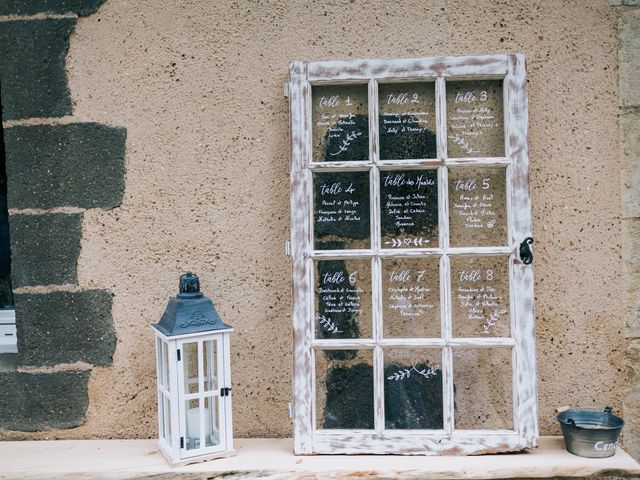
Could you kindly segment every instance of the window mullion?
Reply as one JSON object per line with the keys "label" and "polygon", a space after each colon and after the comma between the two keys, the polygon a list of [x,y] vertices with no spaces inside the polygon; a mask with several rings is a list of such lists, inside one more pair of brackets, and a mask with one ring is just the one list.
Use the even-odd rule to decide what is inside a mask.
{"label": "window mullion", "polygon": [[448,343],[451,339],[452,326],[451,311],[451,285],[449,257],[447,253],[450,245],[449,230],[448,170],[445,165],[447,161],[446,97],[445,82],[444,77],[437,77],[436,82],[436,109],[437,149],[438,157],[443,166],[439,167],[439,219],[440,247],[444,252],[440,262],[441,324],[442,334],[445,344],[442,354],[443,390],[443,427],[447,433],[452,434],[454,427],[454,399],[452,351]]}
{"label": "window mullion", "polygon": [[451,317],[451,296],[450,261],[449,256],[445,254],[441,257],[440,266],[441,306],[441,315],[442,335],[445,342],[442,358],[443,364],[442,368],[443,376],[443,423],[445,431],[449,433],[453,433],[454,423],[453,419],[454,413],[454,397],[452,352],[449,343],[451,340],[452,324]]}
{"label": "window mullion", "polygon": [[445,82],[444,77],[438,77],[436,80],[436,129],[437,133],[436,137],[437,147],[437,153],[438,159],[442,161],[447,159],[447,140],[446,117],[446,99]]}

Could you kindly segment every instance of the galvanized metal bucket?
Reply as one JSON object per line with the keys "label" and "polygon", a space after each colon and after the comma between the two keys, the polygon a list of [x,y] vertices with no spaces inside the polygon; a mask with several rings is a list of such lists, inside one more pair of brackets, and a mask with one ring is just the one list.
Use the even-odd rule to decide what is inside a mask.
{"label": "galvanized metal bucket", "polygon": [[557,418],[561,425],[564,437],[566,449],[571,453],[579,456],[591,458],[602,458],[614,456],[620,433],[625,422],[619,417],[613,415],[611,407],[606,407],[603,411],[592,409],[570,409],[558,412]]}

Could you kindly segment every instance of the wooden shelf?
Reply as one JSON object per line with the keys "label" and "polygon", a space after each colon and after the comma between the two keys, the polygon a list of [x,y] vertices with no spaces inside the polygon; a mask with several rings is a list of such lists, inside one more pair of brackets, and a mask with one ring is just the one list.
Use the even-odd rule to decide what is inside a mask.
{"label": "wooden shelf", "polygon": [[511,478],[596,477],[634,478],[640,476],[640,465],[621,449],[612,457],[605,459],[588,459],[575,456],[565,451],[562,437],[541,437],[539,448],[529,453],[492,455],[468,457],[384,456],[312,456],[297,457],[292,455],[292,439],[235,439],[237,456],[171,469],[158,452],[155,440],[85,440],[0,442],[0,479],[34,479],[114,480],[151,478],[155,479],[197,479],[223,477],[227,479],[250,477],[275,480],[355,478],[450,479],[507,479]]}

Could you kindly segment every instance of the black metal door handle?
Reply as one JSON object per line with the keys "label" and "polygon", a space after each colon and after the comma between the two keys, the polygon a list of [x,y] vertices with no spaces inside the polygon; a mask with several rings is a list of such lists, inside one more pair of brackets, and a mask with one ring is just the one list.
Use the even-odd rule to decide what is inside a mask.
{"label": "black metal door handle", "polygon": [[528,265],[532,263],[533,259],[533,254],[529,245],[530,245],[534,242],[532,237],[526,237],[521,243],[519,247],[519,255],[521,260],[523,264]]}

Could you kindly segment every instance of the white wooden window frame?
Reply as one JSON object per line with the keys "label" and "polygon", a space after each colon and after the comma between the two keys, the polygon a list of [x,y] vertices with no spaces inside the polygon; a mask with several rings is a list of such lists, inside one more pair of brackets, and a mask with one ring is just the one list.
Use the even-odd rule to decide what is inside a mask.
{"label": "white wooden window frame", "polygon": [[[291,181],[291,204],[293,284],[294,373],[293,385],[294,449],[295,454],[383,454],[464,455],[520,450],[537,446],[538,438],[535,360],[533,273],[531,265],[525,265],[518,256],[519,243],[531,235],[531,213],[528,168],[528,124],[525,57],[519,54],[487,56],[439,57],[396,60],[376,60],[291,62],[289,87],[292,152]],[[509,255],[511,338],[451,338],[451,292],[442,305],[442,339],[381,339],[381,296],[373,292],[373,339],[315,340],[313,324],[313,261],[322,258],[372,258],[372,280],[374,287],[380,279],[380,258],[394,255],[407,256],[439,255],[441,259],[441,280],[446,290],[450,287],[449,254]],[[438,167],[440,243],[439,248],[390,250],[382,249],[377,235],[371,236],[371,248],[366,250],[314,251],[312,173],[319,171],[339,171],[357,167],[372,171],[370,184],[371,232],[378,232],[380,219],[379,204],[378,167],[387,165],[398,167]],[[440,346],[443,351],[443,371],[444,429],[436,431],[418,430],[384,430],[384,409],[383,346],[408,347]],[[512,347],[513,387],[513,430],[454,430],[454,402],[452,350],[454,346],[492,347],[499,346]],[[450,248],[447,168],[451,166],[499,166],[507,167],[508,247]],[[374,352],[374,430],[324,430],[315,428],[315,349],[368,348]],[[435,81],[436,95],[437,159],[380,161],[378,144],[378,81]],[[313,84],[368,83],[368,109],[370,140],[370,159],[365,162],[313,162],[311,135],[311,93]],[[503,79],[505,144],[505,157],[447,159],[446,81]]]}

